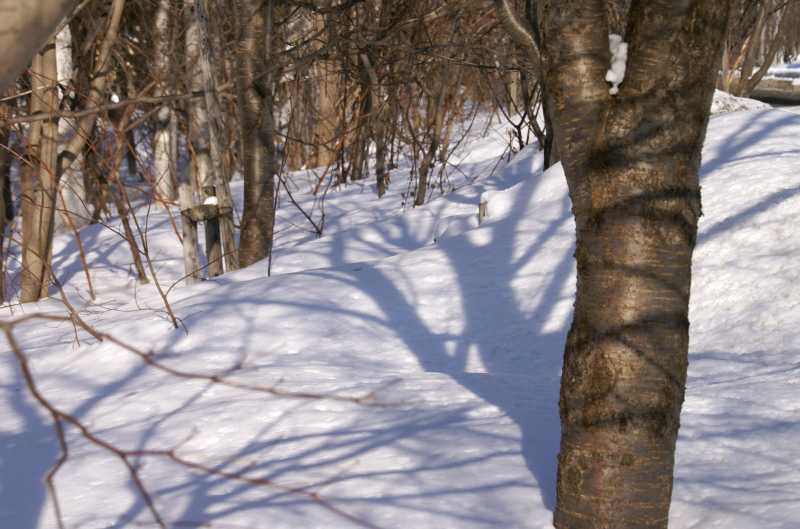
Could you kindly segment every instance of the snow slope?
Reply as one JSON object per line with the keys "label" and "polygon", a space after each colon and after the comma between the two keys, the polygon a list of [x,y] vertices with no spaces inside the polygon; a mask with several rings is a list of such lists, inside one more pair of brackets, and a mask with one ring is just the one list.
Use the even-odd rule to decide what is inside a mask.
{"label": "snow slope", "polygon": [[771,108],[771,105],[754,99],[743,97],[738,97],[726,92],[719,90],[715,90],[711,110],[714,115],[718,114],[751,110],[761,110]]}
{"label": "snow slope", "polygon": [[[16,335],[29,356],[42,393],[108,440],[128,449],[175,449],[179,456],[216,469],[274,481],[280,486],[256,486],[185,468],[157,456],[141,456],[141,474],[169,527],[258,528],[345,528],[366,525],[385,528],[550,528],[559,434],[557,400],[561,355],[574,295],[573,226],[563,175],[558,167],[541,175],[539,156],[529,149],[493,172],[504,143],[501,134],[465,145],[456,191],[414,211],[397,208],[404,188],[402,170],[393,176],[392,195],[377,202],[368,186],[329,190],[325,207],[330,219],[325,237],[316,239],[285,200],[280,217],[281,240],[269,279],[262,264],[191,287],[177,286],[169,296],[185,329],[171,330],[150,287],[131,295],[128,260],[118,237],[93,226],[83,232],[102,289],[97,302],[79,301],[85,320],[121,339],[156,351],[156,359],[183,370],[225,375],[237,381],[340,396],[374,395],[371,406],[333,399],[288,399],[160,374],[120,347],[81,335],[77,346],[73,327],[55,322],[18,327]],[[800,117],[778,110],[729,113],[712,119],[703,161],[704,216],[696,255],[691,310],[692,332],[690,376],[679,442],[671,528],[791,529],[800,521],[800,331],[799,235],[793,227],[800,201]],[[41,480],[59,454],[50,423],[24,388],[12,356],[5,352],[0,373],[0,529],[51,528],[57,523]],[[68,430],[72,455],[56,479],[67,528],[155,527],[121,462]],[[179,251],[164,213],[153,211],[148,236],[165,283],[180,277]],[[56,248],[57,269],[74,300],[85,291],[72,244],[66,237]],[[491,189],[489,220],[473,228],[479,196]],[[13,311],[60,311],[58,302],[49,300]],[[305,188],[296,190],[298,201],[310,210],[315,202]],[[316,492],[324,504],[286,487]]]}

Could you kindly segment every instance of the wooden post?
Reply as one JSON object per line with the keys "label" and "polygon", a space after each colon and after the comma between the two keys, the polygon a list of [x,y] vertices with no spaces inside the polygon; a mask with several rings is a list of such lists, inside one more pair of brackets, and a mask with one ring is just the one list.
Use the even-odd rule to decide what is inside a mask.
{"label": "wooden post", "polygon": [[478,211],[478,221],[480,225],[488,215],[488,197],[485,193],[481,195],[480,200]]}
{"label": "wooden post", "polygon": [[[208,274],[209,277],[215,277],[223,274],[222,257],[222,251],[220,225],[219,219],[232,216],[232,209],[225,207],[221,207],[215,204],[209,203],[190,207],[182,210],[182,216],[186,223],[195,226],[200,222],[204,223],[207,246]],[[203,191],[209,196],[213,196],[213,188],[208,188]]]}
{"label": "wooden post", "polygon": [[[223,262],[221,234],[221,225],[219,216],[204,218],[204,224],[206,244],[207,268],[208,277],[215,277],[223,274]],[[208,198],[216,196],[214,187],[203,187],[203,197]]]}
{"label": "wooden post", "polygon": [[200,266],[197,247],[198,242],[197,223],[190,217],[184,214],[184,211],[191,208],[193,204],[193,198],[192,187],[187,174],[180,171],[178,175],[179,193],[179,202],[182,212],[181,219],[182,241],[185,271],[187,283],[192,283],[200,279]]}

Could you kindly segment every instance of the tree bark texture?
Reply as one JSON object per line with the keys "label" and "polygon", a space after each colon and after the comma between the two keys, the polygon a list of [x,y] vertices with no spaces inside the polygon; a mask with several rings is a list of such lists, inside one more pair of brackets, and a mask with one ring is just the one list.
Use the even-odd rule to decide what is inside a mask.
{"label": "tree bark texture", "polygon": [[[58,181],[56,176],[58,135],[57,119],[50,119],[31,127],[29,139],[29,165],[23,172],[23,178],[29,181],[23,185],[23,259],[20,300],[24,302],[31,302],[47,296],[50,276],[50,259],[53,234]],[[56,112],[58,108],[58,96],[56,88],[57,70],[55,42],[51,40],[34,58],[31,70],[31,112]]]}
{"label": "tree bark texture", "polygon": [[[58,119],[47,120],[31,126],[29,134],[28,165],[22,171],[23,249],[23,265],[20,298],[22,302],[36,301],[47,294],[49,282],[51,252],[58,184],[61,177],[72,165],[92,134],[97,114],[91,114],[83,117],[77,121],[76,132],[58,153]],[[55,42],[51,40],[34,58],[32,70],[31,114],[58,111],[58,95],[55,87],[58,74]],[[96,75],[91,84],[87,106],[98,106],[104,96],[108,78],[106,67],[112,45],[116,40],[125,0],[113,0],[106,33],[102,43],[95,68]]]}
{"label": "tree bark texture", "polygon": [[[233,211],[233,204],[229,184],[230,179],[222,153],[224,122],[218,98],[215,79],[211,61],[211,46],[207,4],[208,0],[196,0],[195,9],[200,47],[200,65],[202,73],[204,98],[208,117],[209,145],[214,181],[213,189],[203,186],[203,195],[217,197],[218,207],[222,210]],[[239,268],[238,250],[236,246],[232,213],[227,213],[218,217],[221,244],[225,265],[228,272]],[[209,260],[209,274],[211,275],[211,263],[218,258],[214,249],[215,243],[219,243],[209,231],[209,227],[213,227],[211,222],[206,222],[207,239],[206,243]]]}
{"label": "tree bark texture", "polygon": [[275,176],[277,167],[275,141],[274,103],[275,97],[273,53],[273,32],[274,2],[270,0],[264,2],[235,0],[237,7],[236,18],[239,25],[241,40],[237,57],[237,99],[240,111],[242,129],[244,173],[244,206],[240,236],[240,261],[242,266],[248,266],[268,256],[272,248],[275,217]]}
{"label": "tree bark texture", "polygon": [[[173,149],[176,145],[173,136],[173,125],[176,119],[175,112],[171,104],[163,104],[157,113],[153,141],[153,186],[155,194],[163,200],[170,201],[174,200],[175,196],[177,174],[177,152]],[[170,94],[172,84],[171,79],[175,74],[173,63],[176,51],[173,41],[172,35],[175,30],[175,11],[170,0],[159,0],[155,16],[155,36],[153,66],[153,74],[157,83],[156,96],[165,96]]]}
{"label": "tree bark texture", "polygon": [[[185,212],[194,206],[197,192],[203,185],[212,186],[211,173],[210,149],[208,134],[208,116],[202,101],[198,99],[190,99],[188,103],[188,132],[192,162],[191,167],[191,177],[179,172],[178,191],[180,208],[184,213],[181,217],[182,240],[185,272],[188,283],[200,278],[200,265],[198,249],[198,238],[197,223],[188,216]],[[194,10],[196,0],[186,0],[185,4],[186,14],[185,18],[186,28],[184,40],[185,44],[187,83],[191,91],[202,91],[203,87],[201,66],[200,30]]]}
{"label": "tree bark texture", "polygon": [[540,3],[543,70],[551,99],[555,132],[569,187],[577,229],[576,255],[578,275],[574,317],[565,350],[560,402],[562,432],[554,523],[558,529],[663,529],[667,527],[679,417],[684,396],[688,358],[688,314],[692,256],[701,209],[698,170],[728,15],[727,0],[639,0],[632,2],[625,40],[630,43],[627,74],[618,96],[611,96],[604,77],[610,62],[606,5],[602,0],[571,0]]}
{"label": "tree bark texture", "polygon": [[[316,61],[313,66],[316,88],[317,111],[314,138],[317,154],[314,166],[321,167],[332,166],[337,160],[339,148],[337,142],[341,133],[340,126],[341,116],[339,102],[343,95],[339,72],[342,66],[334,60],[327,59]],[[323,33],[336,30],[326,28],[326,19],[324,14],[314,14],[312,24],[314,32]]]}

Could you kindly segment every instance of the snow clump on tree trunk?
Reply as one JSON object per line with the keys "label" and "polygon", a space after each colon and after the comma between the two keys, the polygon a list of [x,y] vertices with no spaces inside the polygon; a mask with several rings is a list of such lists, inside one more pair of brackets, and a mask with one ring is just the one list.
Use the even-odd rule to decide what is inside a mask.
{"label": "snow clump on tree trunk", "polygon": [[611,55],[611,64],[605,78],[612,86],[609,90],[610,95],[616,95],[619,91],[619,86],[623,81],[625,76],[628,51],[628,43],[624,42],[622,36],[615,34],[609,34],[609,44]]}

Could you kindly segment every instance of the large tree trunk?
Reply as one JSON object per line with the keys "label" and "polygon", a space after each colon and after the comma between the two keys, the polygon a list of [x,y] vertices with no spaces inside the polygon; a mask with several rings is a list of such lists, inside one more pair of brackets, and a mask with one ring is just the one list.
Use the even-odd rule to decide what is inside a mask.
{"label": "large tree trunk", "polygon": [[[314,141],[316,145],[316,154],[315,167],[326,167],[336,163],[339,152],[337,139],[342,132],[343,123],[339,103],[342,96],[342,89],[339,72],[342,68],[336,61],[327,58],[322,60],[315,61],[313,71],[316,88],[317,109],[314,136]],[[325,15],[315,14],[313,18],[313,32],[319,32],[325,34],[325,32],[335,33],[335,29],[327,28]]]}
{"label": "large tree trunk", "polygon": [[562,433],[554,523],[558,529],[663,529],[667,527],[679,415],[684,396],[688,358],[688,312],[692,256],[700,212],[699,164],[728,14],[728,2],[716,0],[681,2],[638,0],[631,7],[626,40],[630,42],[628,72],[618,96],[611,96],[604,78],[609,65],[608,25],[604,2],[597,0],[576,0],[539,7],[544,36],[542,54],[547,85],[554,105],[553,120],[572,199],[577,231],[577,293],[574,318],[565,349],[560,406]]}
{"label": "large tree trunk", "polygon": [[237,98],[240,110],[243,143],[244,189],[244,207],[240,239],[240,259],[242,266],[247,266],[267,257],[272,247],[275,216],[274,202],[275,196],[276,153],[274,135],[274,98],[273,29],[274,1],[268,0],[266,2],[250,1],[239,5],[235,15],[242,34],[237,59]]}

